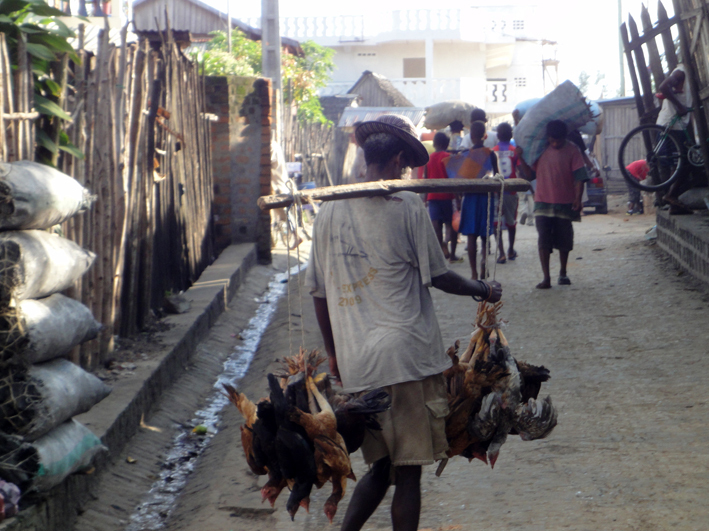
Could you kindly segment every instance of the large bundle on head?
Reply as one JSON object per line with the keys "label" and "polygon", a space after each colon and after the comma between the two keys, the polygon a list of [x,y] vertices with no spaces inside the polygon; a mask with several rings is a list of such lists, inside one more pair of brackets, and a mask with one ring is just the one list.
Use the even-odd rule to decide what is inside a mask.
{"label": "large bundle on head", "polygon": [[[462,455],[470,460],[477,458],[494,467],[501,447],[509,434],[519,434],[524,441],[546,437],[556,425],[557,414],[550,397],[537,401],[541,385],[550,378],[548,369],[515,360],[499,325],[497,314],[503,303],[489,304],[484,302],[479,305],[475,331],[465,352],[459,356],[459,342],[447,351],[454,365],[444,373],[447,383],[450,412],[446,419],[446,433],[449,444],[448,457]],[[437,473],[441,473],[447,460],[443,460]]]}
{"label": "large bundle on head", "polygon": [[462,122],[465,127],[470,127],[470,118],[471,112],[477,107],[466,102],[457,100],[443,101],[425,108],[426,113],[423,126],[430,130],[443,129],[456,120]]}
{"label": "large bundle on head", "polygon": [[345,494],[347,478],[355,479],[348,456],[360,447],[367,429],[380,429],[375,416],[389,407],[388,393],[377,390],[355,395],[348,395],[334,392],[325,373],[316,374],[319,366],[324,360],[316,351],[308,353],[301,350],[300,354],[283,360],[284,371],[280,375],[268,374],[270,397],[255,404],[228,384],[224,386],[230,399],[246,419],[245,425],[241,427],[242,442],[247,462],[253,472],[259,475],[268,475],[269,479],[262,489],[262,497],[273,505],[281,491],[288,485],[291,491],[286,506],[292,519],[300,506],[309,509],[309,497],[313,486],[320,488],[328,482],[332,483],[332,493],[326,501],[324,511],[332,523],[339,502]]}
{"label": "large bundle on head", "polygon": [[94,197],[73,178],[51,167],[31,161],[18,161],[10,163],[0,163],[0,230],[45,229],[61,223],[89,206]]}
{"label": "large bundle on head", "polygon": [[524,149],[524,160],[531,165],[539,158],[547,146],[546,126],[550,121],[559,120],[565,122],[570,132],[593,120],[593,114],[589,104],[584,96],[572,82],[567,80],[531,107],[524,115],[514,131],[514,136],[516,144]]}

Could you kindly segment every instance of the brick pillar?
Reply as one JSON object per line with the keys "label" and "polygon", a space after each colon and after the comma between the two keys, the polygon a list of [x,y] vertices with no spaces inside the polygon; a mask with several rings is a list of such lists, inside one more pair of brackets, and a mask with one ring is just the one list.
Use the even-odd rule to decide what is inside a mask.
{"label": "brick pillar", "polygon": [[[271,154],[272,96],[272,87],[270,79],[260,79],[254,83],[254,89],[259,93],[261,100],[261,140],[259,184],[260,196],[271,194]],[[270,212],[259,210],[256,233],[257,243],[257,258],[260,263],[271,263],[271,243]]]}

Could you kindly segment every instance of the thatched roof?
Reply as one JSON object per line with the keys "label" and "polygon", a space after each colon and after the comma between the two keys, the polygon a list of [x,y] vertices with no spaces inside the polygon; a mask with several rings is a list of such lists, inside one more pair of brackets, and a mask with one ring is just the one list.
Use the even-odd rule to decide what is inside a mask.
{"label": "thatched roof", "polygon": [[358,94],[362,99],[361,105],[368,107],[414,107],[414,104],[407,99],[387,78],[379,74],[369,71],[365,71],[360,78],[352,87],[347,94]]}

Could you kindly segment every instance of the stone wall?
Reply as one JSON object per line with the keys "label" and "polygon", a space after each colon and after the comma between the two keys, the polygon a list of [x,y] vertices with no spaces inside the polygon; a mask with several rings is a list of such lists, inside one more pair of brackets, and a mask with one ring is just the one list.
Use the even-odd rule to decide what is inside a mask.
{"label": "stone wall", "polygon": [[709,215],[702,215],[698,214],[692,215],[672,216],[666,211],[657,211],[657,242],[661,249],[666,252],[675,264],[703,281],[709,283]]}
{"label": "stone wall", "polygon": [[214,214],[217,243],[221,249],[233,243],[257,242],[258,261],[270,262],[270,220],[268,212],[261,212],[256,203],[259,196],[271,194],[270,146],[271,116],[271,80],[261,78],[228,76],[230,77],[206,77],[206,111],[219,117],[212,124],[212,154],[214,177]]}

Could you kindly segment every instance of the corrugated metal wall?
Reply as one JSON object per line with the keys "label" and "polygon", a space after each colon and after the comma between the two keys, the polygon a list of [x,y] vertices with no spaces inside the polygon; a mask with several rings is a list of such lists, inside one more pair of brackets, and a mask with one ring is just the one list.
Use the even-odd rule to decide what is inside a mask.
{"label": "corrugated metal wall", "polygon": [[[136,27],[140,30],[155,30],[164,29],[166,25],[165,16],[166,6],[169,19],[169,25],[174,30],[187,30],[196,34],[205,34],[217,30],[227,30],[227,18],[221,18],[217,15],[191,2],[184,0],[150,0],[134,6],[134,20]],[[159,22],[161,27],[156,27],[156,18]]]}
{"label": "corrugated metal wall", "polygon": [[[630,97],[621,99],[602,101],[598,102],[603,110],[604,116],[603,130],[596,144],[596,155],[601,167],[611,166],[610,178],[608,184],[609,192],[623,191],[627,189],[625,182],[620,172],[618,162],[618,150],[623,139],[628,132],[639,125],[637,110],[634,98]],[[639,152],[636,159],[644,158],[644,154]]]}

